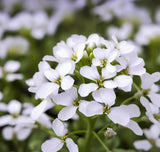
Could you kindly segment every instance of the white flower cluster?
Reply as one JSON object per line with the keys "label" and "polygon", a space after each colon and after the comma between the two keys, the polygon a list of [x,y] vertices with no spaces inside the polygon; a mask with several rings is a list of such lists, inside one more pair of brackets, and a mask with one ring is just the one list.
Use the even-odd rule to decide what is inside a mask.
{"label": "white flower cluster", "polygon": [[[32,110],[35,107],[30,103],[22,103],[16,100],[12,100],[7,104],[0,102],[0,111],[4,113],[4,115],[0,117],[0,127],[3,127],[2,133],[3,137],[7,140],[11,140],[15,138],[15,137],[19,140],[25,140],[30,134],[32,130],[32,129],[36,127],[35,121],[31,118],[30,114]],[[42,124],[48,128],[51,128],[51,123],[49,117],[45,114],[43,112],[37,121]]]}
{"label": "white flower cluster", "polygon": [[[29,86],[29,91],[35,93],[37,99],[42,99],[42,102],[32,110],[32,118],[36,120],[41,114],[55,105],[62,105],[63,107],[58,114],[58,118],[53,123],[53,130],[61,140],[54,138],[45,142],[42,146],[42,150],[45,152],[49,152],[53,150],[57,151],[62,148],[64,141],[68,145],[69,140],[70,141],[76,152],[77,148],[71,139],[67,138],[66,130],[64,134],[64,128],[61,121],[66,121],[77,117],[77,110],[87,117],[102,115],[106,115],[114,123],[129,128],[137,135],[142,135],[143,133],[137,122],[133,121],[132,118],[140,116],[140,111],[138,106],[134,104],[115,106],[116,100],[116,95],[115,90],[121,90],[125,92],[129,92],[132,90],[133,78],[134,75],[139,76],[142,81],[142,90],[137,93],[135,97],[144,96],[148,96],[153,104],[159,109],[160,105],[158,100],[159,94],[156,93],[160,90],[154,83],[160,80],[160,73],[155,73],[151,75],[147,73],[144,67],[145,64],[143,59],[137,56],[137,52],[134,50],[134,46],[126,41],[118,42],[114,36],[112,41],[108,41],[97,34],[92,34],[87,38],[81,35],[73,35],[66,40],[66,42],[62,41],[57,44],[53,49],[53,56],[47,55],[43,59],[38,65],[39,71],[34,74],[33,78],[27,81]],[[57,66],[52,67],[52,63]],[[52,144],[56,145],[51,148]],[[145,97],[141,97],[142,101]],[[150,114],[151,112],[148,107],[149,113]],[[146,105],[143,102],[142,105]],[[67,147],[72,152],[68,146]]]}

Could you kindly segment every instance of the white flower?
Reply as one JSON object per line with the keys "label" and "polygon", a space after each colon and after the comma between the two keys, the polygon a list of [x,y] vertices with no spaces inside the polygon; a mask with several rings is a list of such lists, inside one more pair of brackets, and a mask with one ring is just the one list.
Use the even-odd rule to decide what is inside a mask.
{"label": "white flower", "polygon": [[159,107],[151,103],[147,100],[148,99],[142,96],[140,99],[141,104],[145,107],[146,111],[146,114],[151,122],[155,123],[155,124],[159,125],[160,128],[160,117],[159,116],[160,112]]}
{"label": "white flower", "polygon": [[85,42],[86,38],[85,37],[81,35],[77,35],[75,34],[68,38],[66,43],[63,41],[59,42],[54,48],[53,46],[53,55],[55,56],[48,56],[48,55],[43,58],[43,60],[54,61],[58,62],[62,62],[66,60],[72,60],[76,63],[80,61],[83,56],[83,54],[85,46]]}
{"label": "white flower", "polygon": [[21,74],[15,73],[13,72],[17,72],[19,70],[20,66],[20,62],[11,60],[10,60],[6,62],[4,66],[5,67],[0,67],[0,78],[4,78],[8,81],[10,82],[20,79],[24,78],[23,77],[23,75]]}
{"label": "white flower", "polygon": [[134,142],[134,145],[136,149],[141,149],[147,151],[151,149],[152,148],[152,144],[155,144],[159,149],[160,147],[160,136],[159,138],[160,134],[160,130],[159,126],[158,128],[155,124],[151,126],[150,129],[144,129],[144,133],[147,138],[148,139],[142,140],[138,140]]}
{"label": "white flower", "polygon": [[80,103],[80,101],[78,99],[77,89],[74,87],[71,88],[71,89],[64,91],[66,92],[61,93],[56,96],[53,97],[53,100],[56,104],[65,106],[67,106],[63,108],[58,114],[58,118],[64,121],[69,120],[67,119],[73,118],[76,113],[76,111]]}
{"label": "white flower", "polygon": [[125,55],[133,52],[134,50],[134,46],[126,41],[124,41],[118,42],[117,38],[114,36],[112,36],[113,41],[112,44],[113,49],[114,49],[120,52],[120,55]]}
{"label": "white flower", "polygon": [[46,141],[42,144],[41,148],[43,152],[55,152],[59,151],[63,146],[65,141],[67,147],[69,151],[70,152],[78,152],[78,146],[74,143],[72,139],[65,136],[67,132],[65,125],[60,120],[56,119],[53,121],[52,128],[53,129],[55,133],[59,138],[55,137],[50,139]]}
{"label": "white flower", "polygon": [[144,67],[145,64],[143,59],[137,56],[137,52],[135,51],[134,51],[130,53],[122,56],[118,58],[117,57],[117,62],[119,62],[120,66],[119,65],[117,66],[119,69],[119,71],[124,70],[126,70],[127,73],[131,75],[138,75],[140,76],[146,72],[146,69]]}
{"label": "white flower", "polygon": [[160,94],[156,93],[159,91],[159,87],[156,85],[154,83],[160,80],[160,73],[158,72],[156,72],[152,74],[146,73],[141,76],[141,86],[144,96],[148,96],[151,99],[152,103],[159,107],[160,107],[160,101],[159,103]]}

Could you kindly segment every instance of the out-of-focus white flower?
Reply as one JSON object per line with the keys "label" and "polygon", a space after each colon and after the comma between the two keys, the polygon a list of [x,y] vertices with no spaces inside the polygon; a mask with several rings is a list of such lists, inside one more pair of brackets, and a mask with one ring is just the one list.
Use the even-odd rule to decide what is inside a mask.
{"label": "out-of-focus white flower", "polygon": [[0,126],[7,126],[3,128],[2,133],[3,137],[7,140],[11,140],[15,137],[19,140],[23,140],[27,138],[30,134],[32,130],[35,126],[35,123],[36,121],[42,124],[48,128],[51,128],[51,123],[49,118],[46,114],[42,113],[41,114],[35,122],[31,117],[31,113],[34,107],[32,104],[28,103],[21,104],[19,101],[15,100],[11,100],[8,104],[0,103],[0,111],[9,113],[5,115],[0,117]]}
{"label": "out-of-focus white flower", "polygon": [[152,39],[153,39],[160,36],[160,26],[155,24],[146,24],[148,25],[144,24],[146,25],[141,25],[141,27],[140,27],[138,32],[135,36],[135,40],[137,44],[138,43],[140,45],[148,45]]}
{"label": "out-of-focus white flower", "polygon": [[145,8],[140,8],[135,5],[134,5],[133,1],[123,0],[120,1],[116,0],[111,0],[113,1],[108,1],[101,5],[96,7],[93,9],[93,13],[99,16],[104,21],[110,21],[115,17],[121,20],[122,21],[131,22],[133,23],[138,22],[140,24],[146,23],[150,23],[151,21],[151,19],[148,10],[144,9]]}
{"label": "out-of-focus white flower", "polygon": [[7,55],[7,54],[16,55],[24,55],[28,52],[29,48],[29,43],[25,38],[17,36],[18,37],[8,37],[4,39],[1,41],[0,42],[1,46],[0,44],[0,58],[4,59]]}
{"label": "out-of-focus white flower", "polygon": [[51,152],[55,151],[55,152],[59,151],[63,146],[65,142],[67,147],[69,151],[70,152],[78,152],[78,147],[71,138],[69,138],[66,136],[65,136],[67,132],[67,130],[64,124],[65,123],[63,123],[58,119],[56,119],[53,121],[52,128],[53,129],[55,133],[59,138],[55,137],[45,141],[42,145],[41,148],[43,152]]}
{"label": "out-of-focus white flower", "polygon": [[107,29],[107,34],[108,36],[115,35],[116,36],[118,40],[124,40],[128,38],[129,38],[130,35],[132,31],[132,27],[133,28],[131,24],[129,23],[125,23],[121,26],[123,27],[117,28],[119,27],[114,27],[112,26]]}
{"label": "out-of-focus white flower", "polygon": [[8,22],[9,24],[9,19],[10,19],[8,14],[3,12],[0,12],[0,39],[3,35],[3,34],[7,28]]}
{"label": "out-of-focus white flower", "polygon": [[4,78],[8,81],[10,82],[20,79],[24,78],[23,77],[23,75],[21,74],[15,73],[13,72],[17,72],[19,70],[20,66],[20,62],[11,60],[10,60],[6,62],[4,66],[5,67],[0,67],[0,78]]}
{"label": "out-of-focus white flower", "polygon": [[147,139],[142,140],[138,140],[134,142],[134,145],[136,149],[141,149],[147,151],[151,149],[152,147],[152,145],[154,145],[159,148],[160,148],[160,136],[159,138],[160,134],[160,128],[158,128],[155,124],[151,126],[150,129],[144,129],[144,133]]}

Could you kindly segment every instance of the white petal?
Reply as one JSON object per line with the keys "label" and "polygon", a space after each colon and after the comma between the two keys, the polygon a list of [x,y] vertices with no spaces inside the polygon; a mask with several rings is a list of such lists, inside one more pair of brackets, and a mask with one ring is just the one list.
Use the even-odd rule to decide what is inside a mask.
{"label": "white petal", "polygon": [[52,126],[49,116],[44,113],[43,112],[37,120],[37,121],[43,125],[48,128],[51,128]]}
{"label": "white petal", "polygon": [[98,72],[96,67],[95,66],[89,67],[90,66],[85,66],[80,69],[80,74],[85,77],[92,80],[96,80],[100,78],[100,76]]}
{"label": "white petal", "polygon": [[11,100],[9,103],[7,108],[9,113],[14,114],[19,114],[21,110],[21,108],[22,106],[20,102],[16,100]]}
{"label": "white petal", "polygon": [[53,49],[53,52],[54,56],[58,59],[70,59],[72,55],[72,51],[73,52],[71,48],[67,45],[66,45],[64,41],[59,42]]}
{"label": "white petal", "polygon": [[131,77],[126,75],[121,75],[119,76],[118,76],[113,80],[118,84],[118,88],[122,89],[123,91],[127,92],[131,91],[132,87],[132,83],[133,81]]}
{"label": "white petal", "polygon": [[7,140],[12,140],[14,133],[14,129],[11,127],[5,127],[2,131],[2,133],[3,137]]}
{"label": "white petal", "polygon": [[84,97],[88,96],[91,92],[96,90],[98,87],[98,85],[94,83],[90,83],[88,84],[84,84],[80,85],[78,92],[79,92],[80,96]]}
{"label": "white petal", "polygon": [[109,118],[115,123],[117,123],[123,126],[127,125],[129,122],[130,118],[128,114],[129,113],[127,113],[122,109],[124,108],[118,107],[113,107],[115,108],[111,108],[111,110],[109,114],[108,115]]}
{"label": "white petal", "polygon": [[134,51],[134,46],[132,44],[128,43],[125,41],[121,41],[119,44],[119,46],[121,54],[124,54],[122,55],[127,54],[128,54]]}
{"label": "white petal", "polygon": [[140,99],[141,104],[145,107],[147,112],[154,114],[155,113],[159,113],[159,108],[151,103],[144,97],[142,96]]}
{"label": "white petal", "polygon": [[160,94],[152,93],[151,92],[148,96],[151,100],[153,104],[154,104],[159,107],[160,107],[160,99],[159,101],[160,97]]}
{"label": "white petal", "polygon": [[21,74],[9,74],[6,76],[6,80],[10,82],[17,80],[19,80],[23,78],[23,75]]}
{"label": "white petal", "polygon": [[60,139],[56,138],[51,138],[53,139],[47,140],[42,144],[41,148],[43,152],[57,152],[58,151],[62,148],[64,144]]}
{"label": "white petal", "polygon": [[117,83],[112,80],[108,80],[103,82],[105,88],[112,89],[117,87],[118,86]]}
{"label": "white petal", "polygon": [[10,72],[16,72],[20,67],[20,62],[11,60],[7,62],[4,67],[5,71]]}
{"label": "white petal", "polygon": [[17,126],[16,125],[15,130],[17,137],[18,140],[25,140],[30,134],[32,130],[32,128],[23,127],[19,126]]}
{"label": "white petal", "polygon": [[62,120],[63,121],[65,121],[72,118],[75,114],[78,107],[72,106],[68,106],[70,107],[66,107],[61,110],[58,114],[58,118]]}
{"label": "white petal", "polygon": [[43,83],[38,89],[37,93],[36,94],[38,98],[43,98],[41,99],[47,98],[50,94],[54,93],[52,94],[57,94],[58,93],[59,85],[54,83],[46,82],[47,83]]}
{"label": "white petal", "polygon": [[95,57],[96,58],[101,59],[105,59],[105,55],[106,49],[96,48],[93,50],[93,53]]}
{"label": "white petal", "polygon": [[108,63],[106,67],[102,69],[102,76],[106,79],[108,79],[114,77],[116,74],[116,67],[114,66],[110,66]]}
{"label": "white petal", "polygon": [[50,66],[46,61],[42,61],[38,64],[38,68],[40,72],[42,72],[50,68]]}
{"label": "white petal", "polygon": [[95,58],[92,59],[92,64],[95,66],[101,66],[101,63],[99,59]]}
{"label": "white petal", "polygon": [[75,64],[74,61],[70,60],[68,60],[66,61],[58,64],[58,67],[57,65],[56,69],[61,77],[63,77],[68,74],[73,74],[75,68]]}
{"label": "white petal", "polygon": [[52,97],[53,100],[56,104],[61,105],[67,106],[71,106],[73,101],[77,98],[78,94],[77,96],[77,88],[73,87],[71,89],[67,90],[66,91],[61,93],[57,95]]}
{"label": "white petal", "polygon": [[65,126],[60,120],[56,118],[53,122],[52,127],[52,128],[57,136],[63,137],[66,133]]}
{"label": "white petal", "polygon": [[141,116],[140,115],[140,111],[138,106],[134,104],[129,104],[131,105],[123,105],[120,107],[124,109],[123,110],[129,114],[130,118],[137,117]]}
{"label": "white petal", "polygon": [[50,69],[45,70],[44,73],[45,77],[50,81],[56,81],[59,77],[59,75],[57,71],[53,69],[50,68]]}
{"label": "white petal", "polygon": [[12,116],[8,115],[7,115],[0,117],[0,126],[4,126],[5,125],[10,124],[10,123],[12,120]]}
{"label": "white petal", "polygon": [[96,115],[103,114],[103,106],[97,102],[93,101],[90,102],[82,100],[79,106],[79,111],[85,115],[85,116],[90,117]]}
{"label": "white petal", "polygon": [[160,138],[156,139],[156,145],[159,149],[160,147]]}
{"label": "white petal", "polygon": [[0,111],[5,111],[3,112],[7,111],[7,104],[3,103],[0,102]]}
{"label": "white petal", "polygon": [[157,139],[158,138],[160,134],[160,130],[158,125],[155,124],[151,126],[150,129],[144,129],[144,133],[147,138],[150,139]]}
{"label": "white petal", "polygon": [[124,127],[127,127],[132,130],[135,134],[140,136],[143,135],[143,130],[139,127],[138,123],[134,122],[136,121],[130,120],[129,123]]}
{"label": "white petal", "polygon": [[71,138],[67,138],[66,141],[66,145],[69,151],[70,152],[78,152],[78,148],[77,144],[75,144],[73,140]]}
{"label": "white petal", "polygon": [[43,112],[44,112],[50,108],[54,106],[54,105],[51,101],[44,99],[46,100],[41,101],[41,103],[35,107],[33,109],[31,113],[31,116],[33,120],[37,120]]}
{"label": "white petal", "polygon": [[47,56],[44,56],[42,60],[45,61],[53,61],[58,62],[58,60],[54,57],[50,55],[45,55]]}
{"label": "white petal", "polygon": [[105,103],[105,105],[107,105],[112,106],[115,102],[116,96],[114,91],[112,90],[114,89],[99,88],[101,89],[97,90],[92,93],[94,99],[98,102]]}
{"label": "white petal", "polygon": [[135,141],[134,144],[135,148],[137,149],[141,149],[146,151],[150,150],[152,146],[148,140],[137,140],[139,141]]}
{"label": "white petal", "polygon": [[68,75],[64,77],[63,78],[61,82],[61,87],[63,90],[67,90],[71,88],[73,86],[74,82],[74,79],[70,76]]}

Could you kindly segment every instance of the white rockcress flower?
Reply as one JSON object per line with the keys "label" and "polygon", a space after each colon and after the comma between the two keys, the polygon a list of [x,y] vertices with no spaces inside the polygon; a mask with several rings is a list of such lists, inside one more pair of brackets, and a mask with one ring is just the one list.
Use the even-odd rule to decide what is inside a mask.
{"label": "white rockcress flower", "polygon": [[160,94],[158,94],[159,88],[159,86],[155,84],[154,83],[159,81],[160,79],[160,72],[156,72],[152,74],[146,73],[141,76],[141,86],[143,93],[144,96],[148,96],[152,102],[154,104],[159,107],[160,107],[160,101],[159,103]]}
{"label": "white rockcress flower", "polygon": [[10,82],[20,79],[24,78],[23,77],[23,75],[18,73],[13,73],[16,72],[19,70],[20,66],[20,62],[12,60],[8,60],[10,61],[7,61],[3,67],[0,67],[0,78],[4,78],[8,81]]}
{"label": "white rockcress flower", "polygon": [[158,125],[160,129],[160,111],[159,107],[148,101],[148,99],[142,96],[140,99],[141,104],[145,107],[146,111],[146,114],[150,121]]}
{"label": "white rockcress flower", "polygon": [[141,149],[147,151],[151,149],[152,147],[152,145],[154,145],[159,148],[160,148],[160,130],[159,126],[158,128],[155,124],[151,126],[150,129],[144,129],[144,133],[147,139],[142,140],[138,140],[134,142],[134,145],[136,149]]}
{"label": "white rockcress flower", "polygon": [[72,89],[66,90],[66,91],[61,93],[56,96],[53,97],[53,101],[58,105],[60,105],[67,106],[65,107],[59,112],[58,117],[60,120],[65,121],[71,118],[73,118],[76,113],[77,108],[78,109],[80,102],[78,99],[77,89],[74,87],[70,88]]}
{"label": "white rockcress flower", "polygon": [[53,121],[52,128],[57,136],[58,136],[58,138],[56,137],[50,139],[45,141],[42,145],[41,148],[43,152],[54,152],[52,151],[56,152],[59,151],[63,146],[65,142],[67,147],[69,151],[70,152],[78,152],[78,147],[71,138],[69,138],[66,136],[67,130],[64,124],[65,123],[63,123],[58,119],[56,119]]}

